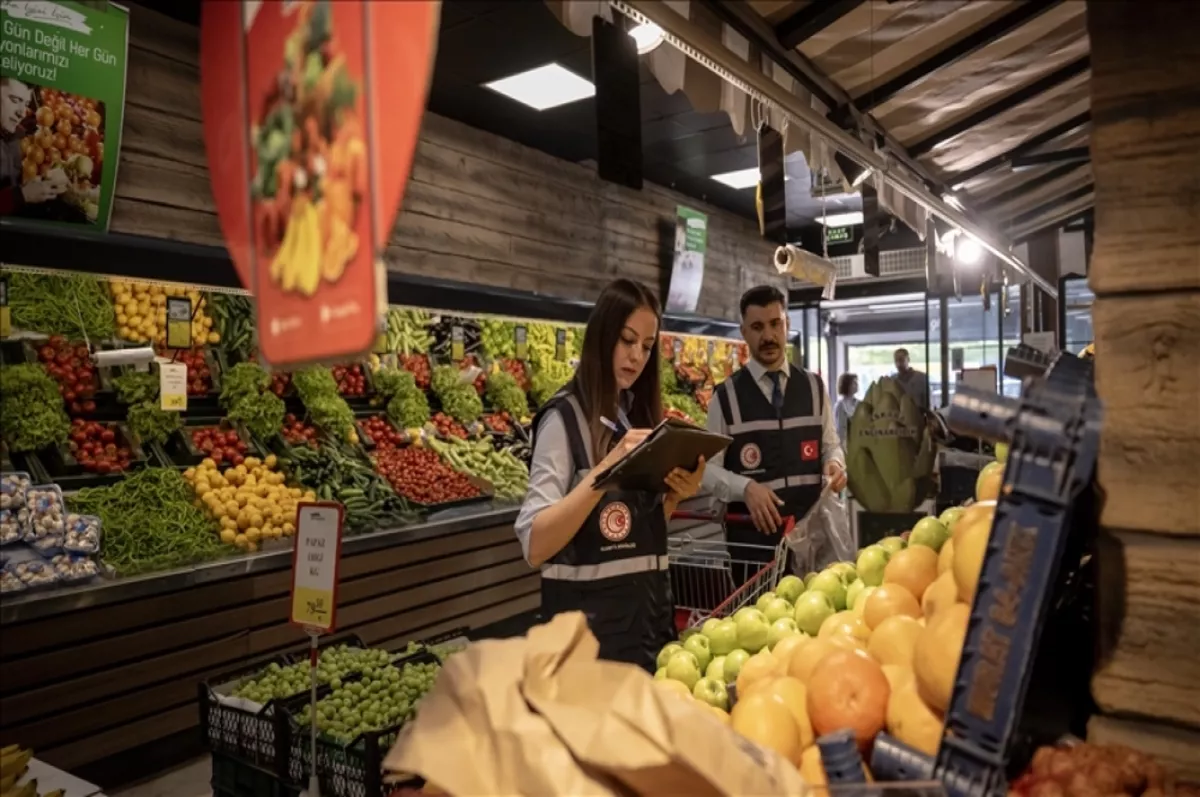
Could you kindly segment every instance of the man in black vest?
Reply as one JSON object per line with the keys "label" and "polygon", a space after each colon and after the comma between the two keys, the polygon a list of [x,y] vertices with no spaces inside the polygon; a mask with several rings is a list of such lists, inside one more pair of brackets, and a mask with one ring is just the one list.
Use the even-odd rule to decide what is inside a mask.
{"label": "man in black vest", "polygon": [[[740,300],[741,330],[753,358],[716,389],[708,413],[708,429],[734,438],[724,454],[708,461],[703,485],[719,501],[728,505],[729,514],[750,514],[755,526],[731,524],[727,529],[728,541],[739,545],[731,550],[731,558],[765,563],[771,561],[783,516],[802,518],[820,497],[823,479],[827,477],[836,491],[846,486],[844,459],[826,390],[820,376],[789,363],[786,354],[788,327],[786,301],[782,291],[772,286],[758,286],[747,291]],[[758,568],[735,566],[733,575],[738,584],[744,583]]]}

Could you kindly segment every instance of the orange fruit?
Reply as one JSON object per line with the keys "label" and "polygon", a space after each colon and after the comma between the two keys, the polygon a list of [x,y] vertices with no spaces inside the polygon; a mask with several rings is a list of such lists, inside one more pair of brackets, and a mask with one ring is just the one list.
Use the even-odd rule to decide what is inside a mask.
{"label": "orange fruit", "polygon": [[901,741],[931,756],[936,756],[943,734],[944,722],[940,714],[932,709],[921,699],[914,683],[892,692],[887,709],[887,728],[889,733]]}
{"label": "orange fruit", "polygon": [[899,665],[911,667],[915,642],[922,629],[917,620],[907,615],[894,615],[887,618],[875,628],[868,643],[867,652],[882,665]]}
{"label": "orange fruit", "polygon": [[986,501],[973,504],[966,508],[956,524],[952,533],[952,538],[956,542],[964,526],[964,520],[968,526],[977,520],[982,516],[987,516],[989,525],[994,515],[996,505],[996,501]]}
{"label": "orange fruit", "polygon": [[913,668],[918,692],[928,705],[942,712],[948,707],[967,629],[970,612],[968,604],[956,603],[940,612],[930,620],[917,638],[914,649]]}
{"label": "orange fruit", "polygon": [[924,618],[931,618],[939,611],[958,602],[957,585],[952,572],[947,571],[939,575],[937,579],[927,588],[922,598],[921,606]]}
{"label": "orange fruit", "polygon": [[874,630],[885,620],[896,615],[901,615],[915,618],[921,616],[921,607],[916,597],[901,584],[885,582],[866,599],[864,618],[867,626]]}
{"label": "orange fruit", "polygon": [[824,658],[813,671],[808,683],[808,713],[815,734],[821,735],[846,728],[853,730],[860,749],[866,749],[885,724],[890,687],[880,665],[871,659],[848,651],[838,651]]}
{"label": "orange fruit", "polygon": [[861,617],[851,610],[845,610],[832,615],[823,622],[818,633],[818,638],[826,638],[836,635],[843,635],[853,637],[864,641],[870,636],[870,630]]}
{"label": "orange fruit", "polygon": [[730,723],[733,729],[749,740],[775,751],[795,765],[800,766],[803,749],[800,731],[791,713],[783,703],[764,693],[760,692],[738,700],[730,715]]}
{"label": "orange fruit", "polygon": [[792,715],[800,732],[802,746],[807,747],[814,742],[813,730],[807,711],[807,689],[800,680],[789,676],[783,676],[774,679],[768,684],[762,686],[758,693],[771,697],[785,706]]}
{"label": "orange fruit", "polygon": [[741,669],[736,680],[737,693],[739,698],[752,692],[758,682],[773,677],[778,674],[776,661],[770,651],[765,649],[746,660]]}
{"label": "orange fruit", "polygon": [[964,516],[956,528],[957,534],[954,558],[951,569],[957,586],[958,599],[968,604],[972,602],[974,597],[983,565],[992,524],[990,515],[980,514],[973,517],[969,523]]}
{"label": "orange fruit", "polygon": [[911,546],[899,551],[890,558],[885,568],[883,580],[885,584],[892,583],[902,585],[913,597],[923,595],[926,588],[937,576],[938,553],[925,546]]}
{"label": "orange fruit", "polygon": [[786,673],[791,659],[795,653],[812,639],[808,635],[798,634],[781,639],[771,653],[777,664],[779,672]]}
{"label": "orange fruit", "polygon": [[861,655],[865,657],[869,657],[866,643],[860,639],[843,634],[836,634],[827,638],[833,644],[836,649],[848,651]]}
{"label": "orange fruit", "polygon": [[819,662],[838,649],[829,639],[812,638],[807,644],[795,651],[788,662],[787,675],[798,679],[803,683],[807,684],[810,675]]}
{"label": "orange fruit", "polygon": [[937,570],[939,575],[951,569],[954,557],[953,548],[953,539],[948,539],[944,544],[939,554]]}

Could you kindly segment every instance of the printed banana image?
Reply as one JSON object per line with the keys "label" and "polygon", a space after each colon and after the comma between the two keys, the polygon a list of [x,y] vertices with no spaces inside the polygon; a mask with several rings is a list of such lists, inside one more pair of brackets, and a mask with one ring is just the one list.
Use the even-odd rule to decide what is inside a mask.
{"label": "printed banana image", "polygon": [[271,276],[286,292],[297,290],[307,296],[314,295],[321,281],[321,257],[322,249],[318,215],[314,205],[301,197],[294,204],[283,241],[271,265]]}

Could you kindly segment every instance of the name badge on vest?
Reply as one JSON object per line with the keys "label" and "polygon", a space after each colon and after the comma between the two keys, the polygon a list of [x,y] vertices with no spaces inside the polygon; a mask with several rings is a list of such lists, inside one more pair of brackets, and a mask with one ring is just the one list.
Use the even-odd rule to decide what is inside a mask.
{"label": "name badge on vest", "polygon": [[748,472],[759,469],[762,463],[762,456],[761,451],[758,445],[753,443],[748,443],[741,448],[739,455],[739,459],[742,466]]}
{"label": "name badge on vest", "polygon": [[599,519],[599,524],[602,535],[611,542],[620,542],[630,534],[632,523],[631,511],[625,503],[617,501],[606,505],[601,512]]}
{"label": "name badge on vest", "polygon": [[801,457],[802,461],[813,461],[818,459],[819,455],[819,445],[818,441],[802,441],[800,448]]}

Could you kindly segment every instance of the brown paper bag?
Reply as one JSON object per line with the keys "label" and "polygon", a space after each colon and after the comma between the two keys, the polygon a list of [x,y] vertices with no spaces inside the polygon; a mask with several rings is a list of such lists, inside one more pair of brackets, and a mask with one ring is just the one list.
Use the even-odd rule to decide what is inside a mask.
{"label": "brown paper bag", "polygon": [[570,612],[532,629],[525,639],[479,642],[449,659],[433,690],[423,700],[417,717],[403,732],[385,761],[387,771],[417,774],[457,797],[482,794],[577,795],[671,794],[706,795],[800,795],[804,784],[795,768],[776,754],[748,742],[700,705],[660,690],[645,672],[633,666],[596,660],[598,646],[582,614]]}

